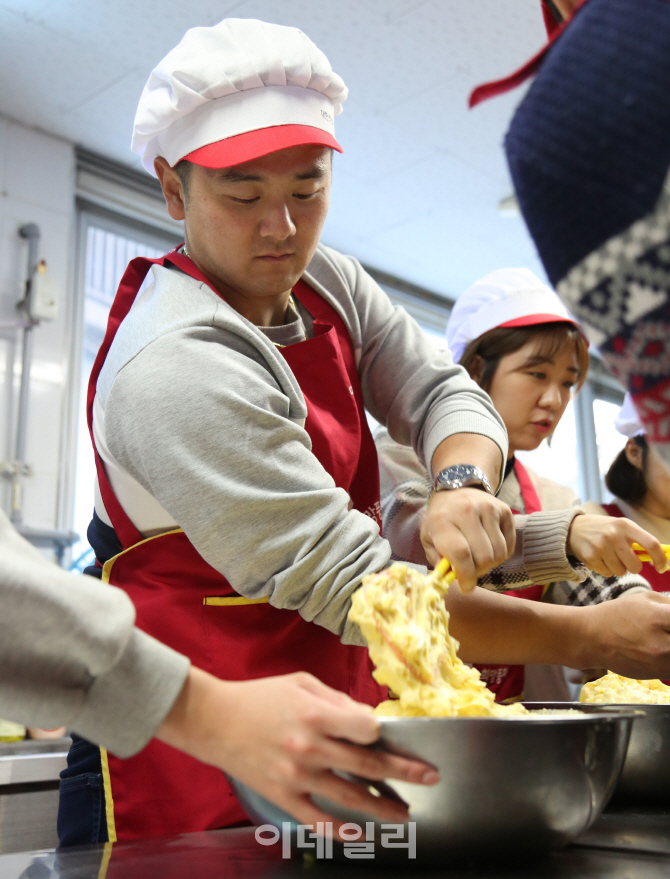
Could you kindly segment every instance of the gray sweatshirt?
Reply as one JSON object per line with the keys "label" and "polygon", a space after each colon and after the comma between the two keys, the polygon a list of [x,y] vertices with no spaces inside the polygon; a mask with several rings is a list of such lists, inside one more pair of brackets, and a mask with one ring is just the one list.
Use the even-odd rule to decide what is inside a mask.
{"label": "gray sweatshirt", "polygon": [[[250,598],[267,597],[274,607],[297,610],[302,616],[341,636],[346,643],[363,644],[359,631],[346,620],[352,594],[365,574],[384,568],[392,555],[374,520],[349,507],[349,494],[338,488],[311,451],[311,442],[305,428],[306,404],[294,374],[267,334],[240,315],[205,285],[174,269],[153,267],[153,282],[143,291],[119,329],[99,379],[94,414],[95,438],[117,497],[140,532],[148,536],[179,525],[202,557],[228,580],[237,592]],[[383,291],[355,260],[320,246],[303,277],[343,318],[354,346],[365,406],[396,440],[411,446],[428,466],[439,443],[456,432],[479,434],[492,438],[506,458],[506,432],[488,397],[446,353],[438,350],[402,308],[394,308]],[[104,521],[109,521],[98,492],[95,509]]]}
{"label": "gray sweatshirt", "polygon": [[122,758],[133,755],[147,743],[170,710],[185,681],[190,661],[134,627],[135,609],[125,593],[90,577],[72,575],[48,562],[14,530],[4,514],[0,511],[0,716],[30,726],[52,728],[62,725],[105,747]]}

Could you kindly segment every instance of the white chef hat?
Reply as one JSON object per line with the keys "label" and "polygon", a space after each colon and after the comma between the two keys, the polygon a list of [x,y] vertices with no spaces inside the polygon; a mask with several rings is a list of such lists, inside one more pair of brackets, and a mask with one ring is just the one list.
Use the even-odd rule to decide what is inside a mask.
{"label": "white chef hat", "polygon": [[645,429],[642,423],[630,394],[626,392],[622,406],[615,419],[615,429],[624,436],[630,438],[645,434]]}
{"label": "white chef hat", "polygon": [[491,272],[471,285],[457,300],[452,310],[446,329],[447,340],[454,362],[458,363],[470,343],[492,329],[500,327],[521,327],[553,322],[568,322],[581,329],[555,293],[529,270],[525,268],[506,268]]}
{"label": "white chef hat", "polygon": [[155,176],[153,161],[156,156],[163,156],[173,168],[182,158],[207,167],[229,167],[287,147],[314,143],[342,151],[334,136],[334,119],[347,95],[347,89],[340,77],[334,73],[326,56],[300,30],[252,19],[226,19],[211,27],[189,29],[180,42],[153,70],[142,92],[135,117],[131,149],[139,155],[146,170]]}

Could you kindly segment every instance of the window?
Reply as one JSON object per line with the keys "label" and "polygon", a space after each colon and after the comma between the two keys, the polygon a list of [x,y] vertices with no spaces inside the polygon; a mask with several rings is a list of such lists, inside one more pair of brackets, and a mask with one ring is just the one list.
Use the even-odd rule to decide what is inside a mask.
{"label": "window", "polygon": [[138,256],[156,258],[161,256],[175,245],[176,241],[109,218],[82,211],[80,243],[81,289],[81,332],[80,389],[76,417],[76,458],[74,469],[73,528],[80,536],[80,542],[72,548],[73,563],[88,561],[89,550],[86,532],[93,510],[93,492],[95,476],[95,463],[86,418],[86,395],[89,378],[94,361],[105,334],[108,316],[117,288],[129,261]]}
{"label": "window", "polygon": [[604,502],[609,503],[613,497],[605,485],[604,478],[611,464],[626,443],[626,437],[619,433],[614,426],[614,421],[620,409],[620,404],[599,397],[594,402],[593,406],[596,434],[599,469],[602,482],[602,497]]}

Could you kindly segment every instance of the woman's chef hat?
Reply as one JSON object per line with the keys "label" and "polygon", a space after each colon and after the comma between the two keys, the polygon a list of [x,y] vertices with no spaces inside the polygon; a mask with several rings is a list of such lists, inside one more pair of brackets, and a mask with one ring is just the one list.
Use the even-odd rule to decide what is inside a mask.
{"label": "woman's chef hat", "polygon": [[629,438],[645,434],[645,429],[641,421],[630,394],[626,392],[622,406],[617,415],[614,422],[616,430],[623,435]]}
{"label": "woman's chef hat", "polygon": [[493,271],[471,285],[457,300],[452,310],[446,329],[447,340],[454,362],[458,363],[470,343],[492,329],[500,327],[520,327],[555,322],[567,322],[579,327],[556,294],[529,270],[525,268],[508,268]]}
{"label": "woman's chef hat", "polygon": [[178,45],[168,53],[152,72],[140,98],[135,118],[131,149],[139,155],[146,170],[155,175],[153,163],[155,157],[162,155],[173,168],[182,158],[207,167],[228,167],[289,147],[305,144],[316,144],[342,151],[334,136],[334,119],[347,95],[347,89],[340,77],[334,73],[326,56],[300,30],[251,19],[225,19],[215,26],[189,29]]}

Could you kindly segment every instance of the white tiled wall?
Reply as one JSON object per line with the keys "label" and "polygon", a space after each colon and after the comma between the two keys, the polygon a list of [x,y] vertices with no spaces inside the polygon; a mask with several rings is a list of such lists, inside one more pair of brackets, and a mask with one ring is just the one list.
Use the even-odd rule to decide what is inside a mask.
{"label": "white tiled wall", "polygon": [[[27,265],[27,243],[17,235],[20,225],[32,222],[40,227],[39,257],[46,260],[48,270],[57,282],[61,294],[59,315],[56,321],[42,324],[34,330],[34,351],[29,412],[27,460],[34,472],[24,490],[24,523],[37,529],[67,526],[59,506],[59,473],[61,460],[69,347],[71,343],[69,308],[73,285],[75,209],[74,201],[75,161],[73,145],[0,116],[0,322],[16,316],[15,304],[22,297]],[[11,460],[20,360],[20,348],[17,344],[13,402],[11,398],[11,379],[7,367],[7,354],[12,342],[7,334],[0,330],[0,461]],[[9,505],[8,482],[0,482],[0,503],[7,512]]]}

